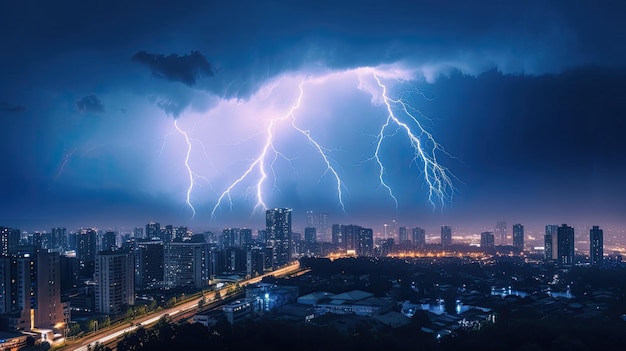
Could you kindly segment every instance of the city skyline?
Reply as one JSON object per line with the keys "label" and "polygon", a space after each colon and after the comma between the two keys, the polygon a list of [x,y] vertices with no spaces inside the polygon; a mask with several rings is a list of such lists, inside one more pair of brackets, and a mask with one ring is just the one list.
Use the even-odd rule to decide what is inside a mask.
{"label": "city skyline", "polygon": [[[193,2],[186,6],[111,1],[101,7],[82,3],[69,10],[51,3],[32,7],[19,3],[0,5],[0,13],[7,14],[0,27],[11,53],[0,58],[0,124],[5,132],[0,152],[4,170],[0,178],[0,225],[30,231],[64,227],[134,228],[152,221],[195,229],[232,227],[264,228],[265,209],[292,208],[294,226],[303,230],[307,211],[328,214],[326,224],[354,224],[382,232],[384,223],[423,228],[432,236],[442,225],[469,228],[477,234],[494,230],[497,221],[523,224],[525,232],[539,233],[545,225],[598,226],[606,231],[626,229],[624,194],[626,103],[621,97],[626,76],[626,49],[614,44],[625,40],[626,27],[617,15],[624,12],[624,3],[611,2],[601,7],[586,2],[534,1],[511,5],[489,0],[479,4],[390,3],[387,11],[379,11],[377,3],[366,1],[356,7],[342,3],[292,4],[284,1],[271,4]],[[423,150],[414,148],[417,140],[423,143]],[[408,122],[415,138],[402,125]]]}

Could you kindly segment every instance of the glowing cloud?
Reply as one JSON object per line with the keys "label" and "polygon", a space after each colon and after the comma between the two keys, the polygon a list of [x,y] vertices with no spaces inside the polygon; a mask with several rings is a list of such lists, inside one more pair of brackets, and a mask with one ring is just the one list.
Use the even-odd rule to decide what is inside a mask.
{"label": "glowing cloud", "polygon": [[[406,183],[396,179],[399,172],[393,168],[398,166],[396,162],[389,162],[389,158],[402,154],[410,155],[407,170],[413,187],[422,189],[426,186],[425,198],[433,207],[444,206],[454,193],[453,177],[439,161],[439,155],[445,152],[424,124],[432,122],[412,106],[418,98],[427,101],[423,92],[414,87],[415,73],[395,66],[367,67],[342,71],[285,74],[269,82],[246,100],[222,99],[207,113],[190,113],[180,118],[194,121],[194,135],[202,135],[202,142],[209,145],[203,152],[204,161],[198,161],[198,150],[193,149],[189,136],[175,121],[176,130],[184,136],[183,155],[187,182],[185,202],[195,216],[198,207],[192,204],[192,199],[206,207],[211,201],[210,214],[213,220],[226,206],[230,210],[249,202],[253,214],[267,209],[269,203],[286,203],[285,196],[294,196],[293,192],[304,198],[309,195],[334,194],[336,206],[343,212],[350,212],[349,197],[362,198],[361,194],[384,189],[396,210],[403,205],[396,192],[405,192]],[[201,175],[211,182],[214,190],[195,193],[194,180]],[[398,138],[404,134],[404,146],[400,146]],[[291,186],[287,195],[282,189],[286,184]],[[421,184],[415,184],[415,176],[421,176]],[[394,190],[394,181],[402,187]],[[372,178],[378,187],[372,187]]]}

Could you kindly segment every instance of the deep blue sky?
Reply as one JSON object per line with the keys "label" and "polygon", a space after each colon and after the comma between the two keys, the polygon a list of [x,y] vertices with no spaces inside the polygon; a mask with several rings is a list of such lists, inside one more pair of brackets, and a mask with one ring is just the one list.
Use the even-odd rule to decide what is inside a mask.
{"label": "deep blue sky", "polygon": [[[272,118],[284,116],[297,99],[298,82],[305,78],[303,101],[296,121],[325,147],[343,181],[345,213],[341,211],[334,183],[309,143],[286,124],[275,127],[279,156],[275,164],[277,181],[267,180],[263,188],[267,207],[293,207],[296,221],[303,221],[306,209],[329,212],[331,221],[377,226],[396,218],[401,225],[435,227],[443,223],[483,227],[501,220],[539,226],[550,223],[625,226],[626,85],[626,4],[621,1],[481,1],[319,1],[303,3],[290,1],[159,1],[106,1],[4,1],[0,6],[0,122],[3,134],[0,150],[0,224],[31,230],[60,226],[140,226],[151,220],[193,227],[263,226],[263,216],[252,212],[256,203],[253,177],[232,190],[233,207],[223,204],[210,216],[220,194],[251,164],[266,139],[265,129]],[[438,159],[454,176],[455,195],[443,206],[431,207],[420,169],[411,164],[412,151],[406,139],[394,135],[381,153],[387,167],[386,178],[398,197],[398,208],[375,182],[378,170],[370,159],[377,131],[386,116],[384,106],[371,91],[372,76],[355,78],[360,67],[374,67],[390,74],[385,81],[395,99],[410,86],[395,79],[401,78],[423,94],[402,94],[423,113],[421,122],[448,154],[438,153]],[[190,134],[193,151],[189,159],[196,176],[191,199],[198,213],[194,218],[184,199],[189,177],[184,166],[186,142],[173,126],[174,120]]]}

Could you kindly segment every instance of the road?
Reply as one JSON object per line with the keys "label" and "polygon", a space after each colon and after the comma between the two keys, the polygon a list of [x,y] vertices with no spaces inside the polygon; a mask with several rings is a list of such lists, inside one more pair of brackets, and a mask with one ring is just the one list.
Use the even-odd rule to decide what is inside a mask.
{"label": "road", "polygon": [[[107,344],[125,334],[133,331],[140,326],[147,326],[155,323],[163,317],[167,316],[173,318],[180,314],[187,313],[198,308],[198,302],[204,298],[207,301],[213,301],[217,292],[223,297],[227,295],[228,286],[217,291],[205,292],[203,296],[190,299],[173,307],[161,310],[136,319],[132,323],[127,323],[109,328],[105,330],[95,332],[78,340],[68,341],[66,346],[61,349],[64,351],[88,351],[88,346],[96,343]],[[247,285],[259,283],[264,277],[271,276],[277,276],[277,277],[289,275],[300,271],[299,262],[294,264],[284,267],[257,277],[239,282],[240,287]]]}

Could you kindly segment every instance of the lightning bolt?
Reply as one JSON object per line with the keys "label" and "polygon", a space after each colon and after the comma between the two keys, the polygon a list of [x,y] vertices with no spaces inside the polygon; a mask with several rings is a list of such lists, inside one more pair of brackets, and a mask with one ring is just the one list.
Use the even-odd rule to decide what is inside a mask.
{"label": "lightning bolt", "polygon": [[72,157],[77,150],[77,148],[74,148],[69,152],[65,154],[63,158],[56,174],[52,182],[56,182],[63,172],[65,168],[66,165]]}
{"label": "lightning bolt", "polygon": [[191,193],[193,189],[195,181],[194,177],[194,173],[191,168],[189,162],[190,155],[192,150],[192,144],[188,135],[187,132],[184,131],[178,126],[176,118],[174,124],[175,129],[183,136],[187,144],[187,148],[184,162],[188,175],[189,179],[189,183],[188,187],[186,191],[186,202],[187,206],[191,209],[192,213],[192,219],[195,217],[196,211],[194,207],[191,202]]}
{"label": "lightning bolt", "polygon": [[[322,175],[331,174],[335,181],[337,194],[340,207],[345,213],[345,208],[342,191],[343,183],[338,173],[332,164],[331,160],[327,154],[329,150],[325,148],[313,138],[309,130],[304,130],[297,126],[295,112],[300,108],[304,94],[303,86],[306,81],[302,80],[299,85],[299,93],[295,103],[290,108],[284,116],[278,117],[270,120],[265,132],[266,136],[264,145],[259,154],[250,164],[246,170],[234,181],[225,190],[218,198],[216,203],[211,213],[211,218],[214,218],[215,213],[222,204],[222,202],[227,200],[230,208],[232,208],[232,201],[231,192],[236,186],[242,182],[256,169],[258,168],[259,176],[254,186],[256,197],[256,203],[253,212],[267,209],[263,194],[263,185],[268,176],[268,167],[273,171],[273,166],[278,157],[291,161],[275,148],[274,141],[274,130],[277,124],[286,121],[291,120],[291,127],[298,132],[303,135],[312,147],[320,156],[326,167],[326,169]],[[271,159],[268,166],[268,158],[272,158]]]}
{"label": "lightning bolt", "polygon": [[[375,149],[372,158],[378,164],[380,185],[386,189],[398,208],[398,201],[391,188],[385,181],[385,167],[380,155],[381,147],[385,138],[389,136],[386,131],[393,124],[397,129],[395,133],[399,131],[404,131],[414,152],[413,162],[421,167],[424,179],[428,187],[428,201],[436,208],[435,197],[444,208],[446,200],[452,197],[454,189],[449,171],[444,167],[440,165],[437,159],[437,152],[446,152],[435,140],[432,134],[427,131],[417,117],[413,108],[401,98],[395,99],[389,97],[387,87],[375,72],[373,75],[381,92],[382,98],[387,111],[387,116],[385,122],[381,127],[377,136]],[[400,120],[399,113],[407,119],[411,125]],[[412,126],[417,127],[416,131],[412,130]],[[418,94],[425,95],[417,89]]]}

